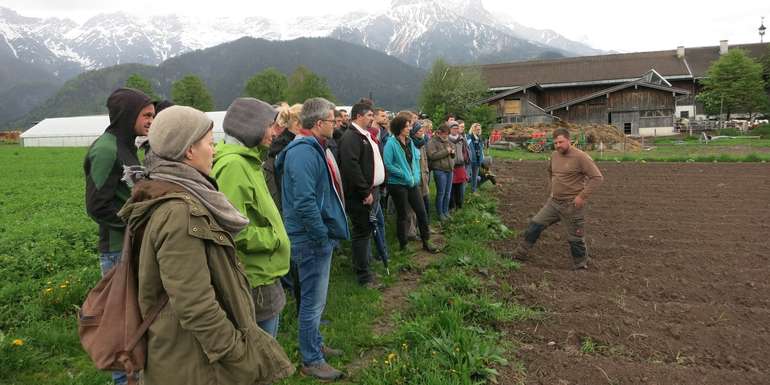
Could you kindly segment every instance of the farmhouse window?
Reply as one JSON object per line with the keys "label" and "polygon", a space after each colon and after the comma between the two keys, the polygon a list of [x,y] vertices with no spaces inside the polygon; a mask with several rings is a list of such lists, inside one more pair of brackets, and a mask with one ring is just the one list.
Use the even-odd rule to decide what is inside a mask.
{"label": "farmhouse window", "polygon": [[627,122],[628,123],[624,123],[624,134],[632,134],[632,124]]}
{"label": "farmhouse window", "polygon": [[504,105],[504,114],[509,115],[513,114],[517,115],[521,114],[521,101],[517,99],[515,100],[505,100]]}

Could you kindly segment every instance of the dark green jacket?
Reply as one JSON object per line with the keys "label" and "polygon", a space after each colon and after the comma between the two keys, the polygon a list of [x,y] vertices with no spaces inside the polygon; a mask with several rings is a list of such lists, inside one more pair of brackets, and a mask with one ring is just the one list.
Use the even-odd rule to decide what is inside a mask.
{"label": "dark green jacket", "polygon": [[139,91],[125,88],[116,91],[109,97],[107,106],[110,116],[110,124],[102,135],[90,146],[84,161],[85,185],[85,204],[87,213],[99,226],[99,243],[98,248],[101,253],[121,251],[125,225],[117,214],[130,195],[130,188],[121,180],[124,166],[138,165],[139,161],[136,153],[134,125],[141,110],[151,102],[149,98]]}
{"label": "dark green jacket", "polygon": [[274,383],[292,374],[294,368],[279,344],[257,326],[249,284],[242,264],[236,255],[233,237],[216,223],[215,219],[199,201],[175,184],[161,181],[142,181],[135,186],[132,197],[119,214],[136,233],[144,225],[138,268],[138,301],[143,316],[155,305],[163,292],[168,294],[169,300],[149,329],[147,336],[147,361],[144,377],[145,384],[174,385],[218,384],[237,385],[266,384]]}

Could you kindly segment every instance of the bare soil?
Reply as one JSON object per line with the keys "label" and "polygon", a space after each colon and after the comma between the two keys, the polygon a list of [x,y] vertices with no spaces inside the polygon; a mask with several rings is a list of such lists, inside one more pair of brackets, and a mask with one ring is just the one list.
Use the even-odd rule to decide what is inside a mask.
{"label": "bare soil", "polygon": [[[558,224],[547,229],[532,251],[532,258],[506,279],[522,304],[545,309],[545,319],[510,324],[505,332],[520,344],[515,358],[526,364],[525,384],[762,384],[770,384],[770,205],[770,165],[758,163],[706,164],[622,163],[598,163],[606,181],[591,199],[586,216],[586,235],[590,258],[588,271],[572,271],[564,227]],[[521,232],[547,199],[548,187],[545,162],[499,162],[495,168],[501,180],[499,210],[507,225]],[[522,376],[512,368],[505,368],[500,383],[516,383]],[[518,240],[508,240],[494,245],[502,252],[513,250]]]}

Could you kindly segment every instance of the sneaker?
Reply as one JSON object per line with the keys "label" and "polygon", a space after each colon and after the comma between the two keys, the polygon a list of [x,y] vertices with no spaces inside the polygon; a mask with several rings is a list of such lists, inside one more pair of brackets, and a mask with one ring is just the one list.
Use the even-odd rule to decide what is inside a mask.
{"label": "sneaker", "polygon": [[342,372],[332,367],[328,363],[324,362],[324,363],[313,365],[308,366],[304,365],[301,366],[300,371],[301,375],[313,377],[323,382],[334,381],[343,377],[344,375]]}
{"label": "sneaker", "polygon": [[424,250],[430,253],[434,254],[439,252],[439,249],[433,245],[430,241],[425,241],[423,244],[423,250]]}
{"label": "sneaker", "polygon": [[325,358],[338,357],[343,355],[343,351],[339,349],[335,349],[325,345],[322,345],[321,350]]}
{"label": "sneaker", "polygon": [[380,290],[384,288],[384,286],[376,280],[372,279],[371,281],[360,283],[362,287],[369,289]]}

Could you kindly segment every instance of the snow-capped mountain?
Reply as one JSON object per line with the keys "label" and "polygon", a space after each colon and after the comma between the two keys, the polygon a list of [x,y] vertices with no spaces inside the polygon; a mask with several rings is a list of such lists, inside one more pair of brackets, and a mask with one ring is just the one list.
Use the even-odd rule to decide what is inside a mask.
{"label": "snow-capped mountain", "polygon": [[260,17],[245,17],[209,18],[174,15],[139,17],[122,13],[99,14],[81,24],[66,19],[25,17],[7,8],[0,7],[0,55],[7,55],[45,69],[64,80],[80,72],[125,63],[157,64],[179,54],[216,45],[246,36],[271,40],[288,40],[300,37],[331,37],[359,44],[388,53],[410,64],[428,67],[436,57],[443,57],[451,63],[466,63],[492,58],[499,60],[525,59],[547,55],[569,55],[599,53],[589,47],[569,40],[552,31],[535,30],[513,22],[510,18],[490,14],[478,0],[393,0],[389,9],[378,14],[352,13],[342,16],[303,17],[289,22],[280,22]]}

